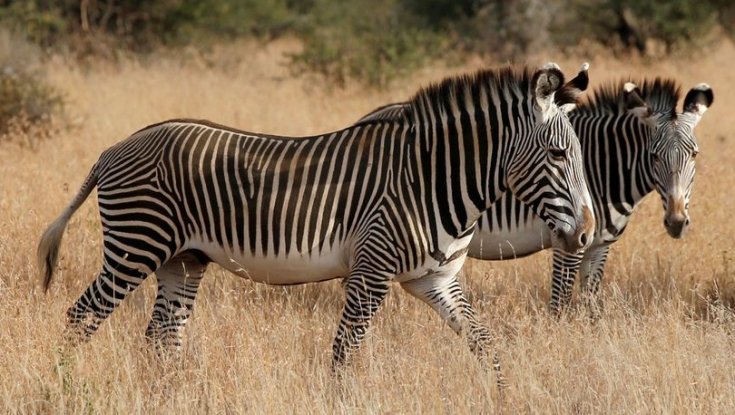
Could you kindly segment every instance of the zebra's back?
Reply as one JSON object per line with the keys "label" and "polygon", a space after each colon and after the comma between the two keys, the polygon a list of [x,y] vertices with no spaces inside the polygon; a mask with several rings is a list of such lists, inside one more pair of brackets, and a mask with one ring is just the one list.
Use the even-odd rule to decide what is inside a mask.
{"label": "zebra's back", "polygon": [[[385,192],[387,164],[392,163],[389,138],[374,128],[354,128],[321,136],[294,139],[254,134],[194,121],[173,120],[146,128],[103,153],[97,165],[99,201],[106,241],[120,249],[119,256],[140,252],[143,257],[134,259],[149,263],[148,268],[155,269],[178,252],[193,249],[201,252],[226,268],[255,280],[277,284],[317,281],[347,275],[350,239],[359,234],[362,220],[367,224]],[[373,168],[376,174],[364,174]]]}

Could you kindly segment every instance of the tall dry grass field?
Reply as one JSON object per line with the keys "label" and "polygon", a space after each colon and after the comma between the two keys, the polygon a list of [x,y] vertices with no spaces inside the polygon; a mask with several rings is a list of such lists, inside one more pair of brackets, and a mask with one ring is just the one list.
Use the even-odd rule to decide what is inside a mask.
{"label": "tall dry grass field", "polygon": [[624,76],[670,76],[681,82],[684,92],[699,82],[707,82],[715,89],[715,102],[696,130],[701,150],[691,211],[692,224],[684,240],[670,240],[662,226],[663,212],[659,198],[651,194],[640,207],[621,242],[613,247],[604,283],[605,316],[596,326],[589,323],[582,309],[557,322],[547,316],[550,257],[547,252],[521,260],[493,264],[469,260],[460,278],[482,319],[498,333],[497,347],[511,386],[502,402],[495,391],[493,374],[482,372],[466,346],[431,309],[395,287],[378,315],[371,332],[339,388],[330,374],[331,343],[344,297],[338,281],[285,288],[252,284],[211,265],[197,300],[195,314],[186,330],[185,359],[177,364],[162,364],[148,353],[143,335],[152,307],[156,280],[152,277],[123,303],[89,343],[66,353],[60,349],[65,311],[97,274],[101,261],[101,232],[94,196],[75,214],[67,229],[56,277],[47,296],[41,291],[35,261],[36,244],[44,228],[67,205],[101,151],[145,125],[174,117],[203,118],[255,131],[292,135],[314,134],[345,126],[379,104],[408,98],[421,84],[481,65],[479,61],[460,68],[425,70],[397,88],[382,92],[365,91],[354,85],[344,89],[326,88],[323,82],[290,76],[281,53],[296,46],[288,41],[262,47],[242,43],[220,53],[222,60],[182,62],[176,58],[83,67],[58,57],[48,64],[52,82],[64,91],[70,103],[69,116],[74,126],[31,149],[11,144],[0,144],[0,413],[236,413],[245,412],[472,413],[497,411],[543,413],[729,413],[735,406],[735,251],[734,247],[735,165],[735,95],[735,47],[729,42],[693,59],[689,56],[646,65],[593,56],[574,58],[536,56],[528,59],[534,65],[556,58],[570,77],[584,59],[591,61],[592,86]]}

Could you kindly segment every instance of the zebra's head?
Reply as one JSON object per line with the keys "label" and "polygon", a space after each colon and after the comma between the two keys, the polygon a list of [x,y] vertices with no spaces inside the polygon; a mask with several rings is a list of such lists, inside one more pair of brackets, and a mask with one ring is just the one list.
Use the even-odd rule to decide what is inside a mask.
{"label": "zebra's head", "polygon": [[564,76],[556,64],[548,63],[533,74],[530,91],[533,95],[533,120],[528,131],[518,132],[518,145],[513,150],[507,165],[506,183],[509,190],[518,198],[530,206],[539,217],[546,222],[554,236],[553,245],[569,252],[577,252],[586,248],[592,242],[595,224],[591,200],[584,174],[579,140],[566,114],[576,107],[577,98],[588,86],[587,63],[583,65],[577,77],[564,85]]}
{"label": "zebra's head", "polygon": [[669,235],[675,238],[681,238],[690,222],[688,209],[695,173],[695,159],[699,150],[693,130],[713,101],[713,90],[706,84],[697,85],[688,92],[685,98],[682,113],[676,113],[676,100],[669,101],[668,108],[649,104],[644,98],[645,94],[633,83],[626,83],[624,87],[627,110],[636,115],[650,131],[650,136],[645,150],[644,161],[652,178],[654,187],[661,197],[665,213],[663,223]]}

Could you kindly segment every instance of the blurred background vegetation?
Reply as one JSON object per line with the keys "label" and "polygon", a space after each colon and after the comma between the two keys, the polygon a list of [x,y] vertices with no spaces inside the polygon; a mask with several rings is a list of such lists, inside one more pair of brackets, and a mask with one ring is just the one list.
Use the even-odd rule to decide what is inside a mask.
{"label": "blurred background vegetation", "polygon": [[45,119],[63,105],[63,97],[44,83],[43,74],[36,62],[54,53],[70,54],[79,59],[94,58],[118,59],[121,55],[146,56],[161,50],[188,47],[205,49],[214,44],[241,38],[252,38],[264,42],[281,37],[297,37],[304,46],[301,51],[288,57],[294,71],[319,73],[339,84],[351,78],[373,86],[385,86],[394,78],[406,75],[433,60],[452,62],[472,54],[500,61],[514,60],[523,61],[525,55],[549,49],[574,51],[578,47],[600,46],[617,55],[628,54],[657,58],[680,51],[690,51],[693,44],[699,46],[735,34],[735,2],[729,0],[310,0],[0,0],[0,131],[6,130],[7,120],[20,114],[27,120]]}

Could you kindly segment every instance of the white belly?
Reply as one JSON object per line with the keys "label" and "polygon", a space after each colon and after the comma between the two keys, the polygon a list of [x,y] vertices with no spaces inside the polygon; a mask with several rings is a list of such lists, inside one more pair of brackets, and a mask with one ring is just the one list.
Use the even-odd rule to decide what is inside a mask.
{"label": "white belly", "polygon": [[289,285],[323,281],[336,278],[346,277],[349,272],[349,259],[346,248],[338,244],[330,249],[324,249],[321,253],[316,251],[310,254],[291,251],[289,255],[271,256],[254,255],[248,249],[244,252],[229,252],[214,244],[199,244],[193,243],[190,248],[201,250],[214,262],[239,276],[258,282],[276,285]]}
{"label": "white belly", "polygon": [[472,237],[472,233],[462,238],[455,238],[440,232],[438,248],[440,253],[435,254],[437,258],[428,256],[425,262],[414,269],[405,271],[396,276],[395,280],[398,282],[406,282],[420,279],[424,277],[454,276],[459,272],[467,256],[467,249]]}
{"label": "white belly", "polygon": [[513,259],[523,257],[552,247],[551,233],[546,224],[541,219],[536,218],[511,231],[503,229],[490,232],[486,229],[476,231],[469,247],[469,256],[476,259],[493,260]]}
{"label": "white belly", "polygon": [[[257,282],[276,285],[286,285],[316,282],[349,276],[352,250],[349,243],[336,243],[333,247],[319,251],[315,248],[312,253],[301,253],[294,250],[287,255],[269,256],[254,254],[249,250],[234,252],[211,242],[191,241],[186,248],[200,250],[212,261],[241,277]],[[439,235],[439,249],[444,258],[440,260],[430,257],[422,264],[411,270],[405,270],[394,277],[396,281],[403,282],[421,278],[428,275],[454,275],[459,271],[466,257],[467,247],[472,237],[471,235],[458,239],[445,235]]]}

